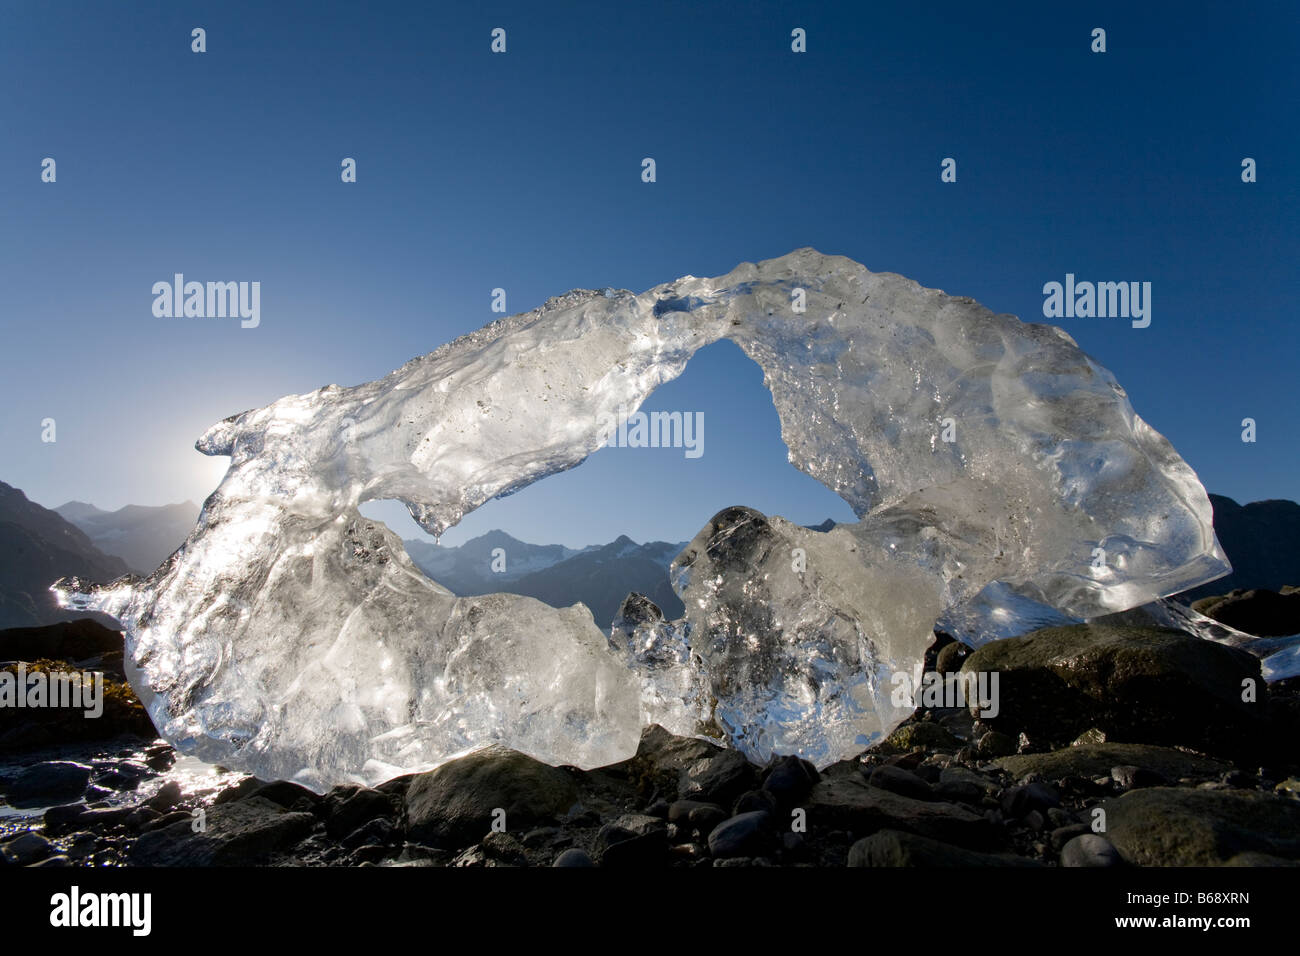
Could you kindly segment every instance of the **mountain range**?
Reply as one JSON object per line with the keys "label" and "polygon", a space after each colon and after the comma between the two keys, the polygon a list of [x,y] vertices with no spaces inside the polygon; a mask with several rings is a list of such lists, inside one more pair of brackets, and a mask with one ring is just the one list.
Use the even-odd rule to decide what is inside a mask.
{"label": "mountain range", "polygon": [[102,552],[84,532],[55,512],[28,500],[22,491],[0,481],[0,627],[17,627],[51,623],[89,615],[60,610],[48,590],[51,583],[63,576],[76,575],[99,581],[109,581],[126,573],[130,570],[122,558]]}
{"label": "mountain range", "polygon": [[[0,481],[0,628],[44,624],[88,615],[59,610],[47,590],[50,582],[70,574],[105,583],[127,572],[149,574],[185,540],[197,520],[199,509],[193,502],[154,507],[132,505],[110,512],[76,500],[51,510],[28,500],[23,492]],[[639,544],[624,535],[606,544],[577,549],[523,542],[498,529],[453,547],[414,538],[404,542],[411,559],[430,577],[462,597],[502,591],[531,596],[558,608],[584,602],[600,627],[608,629],[627,594],[635,591],[653,600],[670,620],[685,611],[668,580],[668,565],[687,543],[652,542]],[[1234,568],[1233,574],[1179,595],[1186,602],[1240,588],[1279,588],[1300,582],[1300,504],[1286,500],[1270,500],[1241,505],[1229,498],[1212,494],[1215,530]],[[813,529],[827,531],[835,524],[828,520]]]}
{"label": "mountain range", "polygon": [[132,505],[110,512],[83,502],[71,501],[52,509],[86,534],[98,549],[124,559],[131,571],[144,576],[150,574],[183,543],[195,526],[199,515],[200,507],[191,501],[157,507]]}
{"label": "mountain range", "polygon": [[430,577],[462,597],[503,591],[533,597],[558,608],[580,601],[588,606],[599,626],[608,628],[627,594],[636,591],[652,599],[670,617],[679,617],[685,609],[668,582],[668,566],[686,543],[652,542],[640,545],[625,535],[609,543],[575,550],[556,545],[533,545],[518,540],[502,531],[494,530],[455,547],[440,547],[423,540],[405,540],[408,555]]}

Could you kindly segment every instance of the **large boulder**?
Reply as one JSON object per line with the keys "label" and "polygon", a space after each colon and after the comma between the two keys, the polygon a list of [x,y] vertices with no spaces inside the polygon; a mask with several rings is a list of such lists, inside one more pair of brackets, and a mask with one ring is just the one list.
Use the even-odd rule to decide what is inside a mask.
{"label": "large boulder", "polygon": [[[635,787],[640,800],[646,802],[655,794],[670,801],[686,795],[683,790],[698,796],[704,788],[698,785],[700,777],[709,777],[709,766],[715,758],[730,759],[723,756],[731,752],[720,746],[697,738],[678,737],[657,724],[643,728],[636,755],[608,769],[625,772]],[[697,780],[690,779],[694,770]],[[724,765],[719,764],[717,769],[721,770]]]}
{"label": "large boulder", "polygon": [[883,829],[899,829],[936,840],[981,849],[995,847],[1000,843],[1000,831],[988,819],[963,806],[942,801],[915,799],[869,785],[859,773],[823,778],[811,791],[805,802],[809,831],[845,830],[864,835]]}
{"label": "large boulder", "polygon": [[1219,779],[1233,767],[1229,763],[1202,755],[1173,749],[1143,744],[1108,743],[1084,744],[1050,752],[1007,756],[994,761],[994,765],[1018,779],[1034,774],[1050,780],[1072,777],[1092,778],[1110,775],[1112,768],[1119,766],[1140,767],[1154,772],[1171,781],[1187,778],[1197,782]]}
{"label": "large boulder", "polygon": [[1131,791],[1101,804],[1106,813],[1106,836],[1127,863],[1145,866],[1203,866],[1224,864],[1243,853],[1263,854],[1285,860],[1300,860],[1300,800],[1251,791],[1164,788],[1148,788]]}
{"label": "large boulder", "polygon": [[1286,587],[1280,592],[1265,589],[1235,590],[1223,596],[1202,599],[1193,605],[1195,610],[1225,625],[1250,634],[1266,637],[1288,636],[1300,633],[1300,589]]}
{"label": "large boulder", "polygon": [[[1066,744],[1091,727],[1103,731],[1107,740],[1183,746],[1235,757],[1262,757],[1267,751],[1266,691],[1258,660],[1247,652],[1172,630],[1097,621],[1087,624],[1048,628],[1020,637],[995,641],[980,648],[963,664],[963,674],[997,673],[997,714],[982,719],[1013,737],[1024,731],[1036,744]],[[1255,701],[1243,701],[1243,686],[1251,680]]]}
{"label": "large boulder", "polygon": [[277,852],[290,849],[310,833],[316,824],[316,818],[310,813],[288,811],[264,798],[254,797],[208,808],[202,832],[195,832],[195,820],[186,819],[142,834],[129,851],[129,863],[140,866],[241,866],[268,862]]}
{"label": "large boulder", "polygon": [[516,832],[526,825],[546,822],[563,816],[578,799],[578,790],[569,772],[503,747],[492,745],[412,778],[405,794],[405,813],[408,832],[413,840],[439,846],[466,847],[492,830],[495,811],[504,809],[507,831]]}
{"label": "large boulder", "polygon": [[6,801],[12,806],[23,808],[55,805],[80,796],[86,787],[93,769],[90,765],[72,761],[49,761],[26,767],[7,782],[4,788]]}

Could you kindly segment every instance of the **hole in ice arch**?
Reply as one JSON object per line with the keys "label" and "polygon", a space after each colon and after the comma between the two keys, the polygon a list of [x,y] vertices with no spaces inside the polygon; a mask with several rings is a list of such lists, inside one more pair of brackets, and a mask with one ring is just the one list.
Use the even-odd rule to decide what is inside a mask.
{"label": "hole in ice arch", "polygon": [[560,608],[582,600],[604,630],[630,590],[648,595],[673,620],[685,610],[668,581],[667,565],[713,516],[728,506],[742,505],[807,526],[856,521],[852,508],[839,496],[789,463],[777,412],[758,365],[727,339],[697,351],[679,377],[659,387],[643,404],[647,440],[653,424],[668,423],[670,436],[681,418],[680,447],[633,447],[638,419],[631,418],[621,436],[576,467],[541,480],[513,494],[486,502],[437,540],[418,527],[400,501],[372,501],[361,505],[363,515],[383,521],[405,540],[410,557],[428,576],[462,597],[505,591],[535,597]]}

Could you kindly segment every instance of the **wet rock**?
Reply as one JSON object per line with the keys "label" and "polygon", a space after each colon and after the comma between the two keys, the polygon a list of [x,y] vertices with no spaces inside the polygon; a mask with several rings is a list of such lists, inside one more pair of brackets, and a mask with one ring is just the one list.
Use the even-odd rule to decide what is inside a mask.
{"label": "wet rock", "polygon": [[512,830],[561,818],[578,798],[577,788],[567,772],[517,752],[494,746],[468,755],[413,778],[407,790],[405,807],[408,833],[418,842],[465,845],[490,828],[497,808],[505,811],[505,825]]}
{"label": "wet rock", "polygon": [[194,818],[190,811],[178,810],[160,816],[140,826],[140,832],[144,833],[170,826],[176,823],[191,823]]}
{"label": "wet rock", "polygon": [[52,853],[52,847],[48,840],[38,833],[28,831],[0,845],[0,853],[8,864],[18,866],[28,866],[46,858]]}
{"label": "wet rock", "polygon": [[1039,865],[1036,861],[1011,855],[980,853],[906,832],[885,829],[855,842],[849,850],[847,865],[853,867],[1030,867]]}
{"label": "wet rock", "polygon": [[151,775],[151,771],[145,765],[129,761],[97,761],[92,764],[93,771],[90,780],[91,784],[111,791],[135,791],[142,781]]}
{"label": "wet rock", "polygon": [[211,808],[207,811],[205,830],[195,833],[190,821],[181,821],[161,829],[142,834],[128,852],[128,859],[133,865],[152,866],[235,866],[265,863],[279,851],[287,850],[310,833],[316,822],[311,814],[287,811],[262,797],[250,798]]}
{"label": "wet rock", "polygon": [[143,753],[144,763],[152,770],[156,772],[163,772],[171,768],[175,761],[176,756],[173,748],[166,744],[158,744],[146,748]]}
{"label": "wet rock", "polygon": [[159,812],[164,813],[176,806],[181,800],[182,793],[178,781],[166,781],[148,801],[146,805]]}
{"label": "wet rock", "polygon": [[1127,863],[1144,866],[1203,866],[1220,864],[1241,853],[1256,852],[1287,859],[1300,859],[1300,803],[1263,792],[1172,788],[1148,788],[1128,792],[1121,797],[1103,801],[1107,824],[1106,836]]}
{"label": "wet rock", "polygon": [[[162,814],[145,805],[141,805],[130,810],[124,822],[129,829],[135,832],[140,832],[149,824],[161,818]],[[83,816],[82,820],[83,826],[86,822],[87,818]]]}
{"label": "wet rock", "polygon": [[80,796],[85,789],[93,768],[88,765],[71,761],[49,761],[26,768],[10,779],[6,789],[6,800],[12,806],[20,808],[32,807],[56,803]]}

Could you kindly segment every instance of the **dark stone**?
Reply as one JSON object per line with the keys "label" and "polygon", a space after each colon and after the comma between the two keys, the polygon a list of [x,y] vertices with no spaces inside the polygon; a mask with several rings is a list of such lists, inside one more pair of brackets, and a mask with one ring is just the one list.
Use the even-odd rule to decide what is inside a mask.
{"label": "dark stone", "polygon": [[748,812],[765,811],[774,815],[778,808],[777,800],[773,794],[764,790],[751,790],[742,794],[736,801],[733,807],[733,816]]}
{"label": "dark stone", "polygon": [[152,798],[147,801],[147,805],[160,812],[166,812],[178,804],[181,799],[182,793],[178,781],[167,781],[159,789]]}
{"label": "dark stone", "polygon": [[775,797],[779,808],[788,809],[797,805],[820,779],[820,774],[811,763],[796,756],[789,755],[775,758],[764,773],[763,788]]}
{"label": "dark stone", "polygon": [[182,821],[141,835],[129,850],[128,859],[135,866],[235,866],[265,863],[277,852],[289,849],[312,831],[316,820],[311,814],[290,812],[260,797],[252,797],[211,808],[206,813],[206,829],[196,834],[190,821]]}
{"label": "dark stone", "polygon": [[158,817],[146,823],[140,827],[140,832],[145,833],[183,822],[188,823],[192,822],[194,818],[190,811],[182,810],[177,810]]}
{"label": "dark stone", "polygon": [[1065,844],[1061,851],[1060,862],[1062,867],[1112,867],[1121,865],[1123,861],[1115,847],[1103,837],[1094,833],[1085,833],[1074,837]]}
{"label": "dark stone", "polygon": [[937,654],[934,669],[937,673],[944,675],[959,672],[964,661],[971,651],[965,644],[954,641],[945,645]]}
{"label": "dark stone", "polygon": [[1127,863],[1142,866],[1208,866],[1222,864],[1240,853],[1255,852],[1286,859],[1300,859],[1300,801],[1252,791],[1158,788],[1137,789],[1103,802],[1107,823],[1106,836]]}
{"label": "dark stone", "polygon": [[1072,823],[1057,827],[1050,833],[1050,843],[1053,849],[1060,852],[1066,844],[1076,837],[1091,832],[1089,827],[1081,823]]}
{"label": "dark stone", "polygon": [[893,766],[885,765],[874,768],[868,778],[869,784],[913,799],[929,800],[934,798],[933,788],[916,774]]}
{"label": "dark stone", "polygon": [[981,759],[994,759],[1015,754],[1018,750],[1018,743],[1006,734],[995,730],[991,730],[980,737],[975,746],[976,755]]}
{"label": "dark stone", "polygon": [[692,811],[688,819],[689,826],[701,836],[706,838],[718,825],[728,818],[728,814],[722,809],[711,804],[705,804]]}
{"label": "dark stone", "polygon": [[629,760],[610,768],[625,771],[634,784],[640,800],[647,801],[657,794],[671,800],[687,795],[679,791],[688,770],[700,761],[724,752],[722,748],[697,738],[676,737],[659,725],[651,725],[643,730],[636,754]]}
{"label": "dark stone", "polygon": [[406,801],[407,828],[411,838],[421,843],[466,845],[491,827],[496,809],[505,810],[507,827],[515,830],[561,818],[578,799],[578,791],[568,772],[502,747],[491,747],[450,762],[414,778],[408,787]]}
{"label": "dark stone", "polygon": [[288,781],[276,781],[263,785],[255,790],[254,794],[287,809],[293,809],[300,805],[300,801],[306,801],[308,805],[315,807],[323,801],[321,796],[306,788]]}
{"label": "dark stone", "polygon": [[599,856],[600,867],[608,868],[637,868],[661,866],[667,863],[668,844],[666,830],[661,829],[652,831],[639,835],[623,829],[630,836],[607,844]]}
{"label": "dark stone", "polygon": [[593,867],[594,863],[584,850],[577,848],[570,848],[559,854],[553,863],[553,867]]}
{"label": "dark stone", "polygon": [[686,770],[681,781],[679,792],[685,798],[718,803],[725,806],[729,805],[744,792],[755,787],[757,780],[756,768],[738,751],[726,750],[698,761]]}
{"label": "dark stone", "polygon": [[0,852],[11,866],[28,866],[48,857],[52,851],[51,845],[46,838],[35,832],[28,831],[0,845]]}
{"label": "dark stone", "polygon": [[322,810],[326,823],[326,831],[329,836],[337,838],[353,832],[365,823],[378,817],[395,816],[398,810],[392,798],[376,790],[365,788],[335,788],[323,799]]}
{"label": "dark stone", "polygon": [[1003,793],[1000,802],[1002,813],[1009,819],[1019,819],[1034,811],[1045,813],[1050,808],[1060,806],[1060,797],[1056,790],[1048,784],[1040,782],[1034,782],[1024,785],[1011,787]]}
{"label": "dark stone", "polygon": [[223,805],[227,803],[238,801],[251,796],[266,783],[253,777],[246,777],[236,784],[221,791],[213,801],[213,806]]}
{"label": "dark stone", "polygon": [[1040,865],[1035,861],[1010,855],[979,853],[906,832],[885,829],[854,843],[849,851],[847,865],[853,867],[1028,867]]}
{"label": "dark stone", "polygon": [[1173,780],[1187,777],[1198,781],[1218,779],[1230,768],[1226,762],[1169,748],[1137,744],[1107,742],[1075,746],[1049,753],[1011,756],[996,761],[994,765],[1007,771],[1017,780],[1035,774],[1047,779],[1058,780],[1069,778],[1091,779],[1102,776],[1110,777],[1112,768],[1118,765],[1140,766]]}
{"label": "dark stone", "polygon": [[176,757],[174,749],[170,745],[162,744],[149,747],[144,752],[144,762],[148,767],[156,772],[163,772],[169,769],[174,764]]}
{"label": "dark stone", "polygon": [[393,840],[395,829],[391,821],[382,817],[377,817],[359,827],[342,840],[340,845],[345,849],[353,849],[366,845],[376,844],[381,845],[388,844]]}
{"label": "dark stone", "polygon": [[1208,599],[1197,603],[1199,612],[1225,625],[1250,634],[1265,637],[1282,637],[1300,633],[1300,589],[1282,593],[1266,589],[1243,590],[1236,590],[1218,599]]}
{"label": "dark stone", "polygon": [[777,837],[773,829],[771,815],[765,811],[755,811],[734,816],[715,827],[708,837],[708,846],[714,858],[728,858],[764,855],[776,851],[779,845]]}
{"label": "dark stone", "polygon": [[1121,789],[1128,790],[1156,786],[1166,786],[1171,782],[1158,772],[1134,765],[1119,765],[1111,768],[1110,776]]}
{"label": "dark stone", "polygon": [[86,787],[92,768],[87,765],[70,761],[49,761],[26,768],[10,779],[6,792],[6,801],[15,808],[26,808],[55,803],[80,796]]}
{"label": "dark stone", "polygon": [[667,816],[668,822],[683,822],[688,821],[692,813],[698,809],[705,809],[718,812],[725,818],[726,814],[722,807],[715,804],[702,801],[690,800],[678,800],[669,805]]}
{"label": "dark stone", "polygon": [[824,778],[809,795],[807,805],[809,829],[816,832],[840,829],[859,834],[868,834],[881,829],[900,829],[944,842],[980,849],[997,847],[1001,841],[1001,829],[984,817],[963,806],[944,802],[915,800],[868,784],[862,778],[846,777]]}
{"label": "dark stone", "polygon": [[[162,814],[145,805],[141,805],[130,810],[124,822],[130,830],[138,832],[150,823],[161,818]],[[82,820],[83,825],[87,822],[84,816]]]}
{"label": "dark stone", "polygon": [[[1043,629],[1022,637],[999,640],[982,646],[967,659],[962,673],[998,672],[1001,707],[997,716],[983,719],[1010,735],[1025,732],[1045,744],[1068,743],[1090,728],[1099,729],[1109,741],[1140,741],[1150,744],[1191,747],[1237,758],[1267,755],[1270,745],[1260,661],[1246,651],[1172,630],[1127,625],[1102,619],[1085,624]],[[1243,702],[1241,690],[1249,678],[1260,690],[1260,702]]]}
{"label": "dark stone", "polygon": [[86,811],[86,807],[81,803],[53,806],[46,810],[43,819],[46,831],[55,837],[79,828],[79,820]]}

